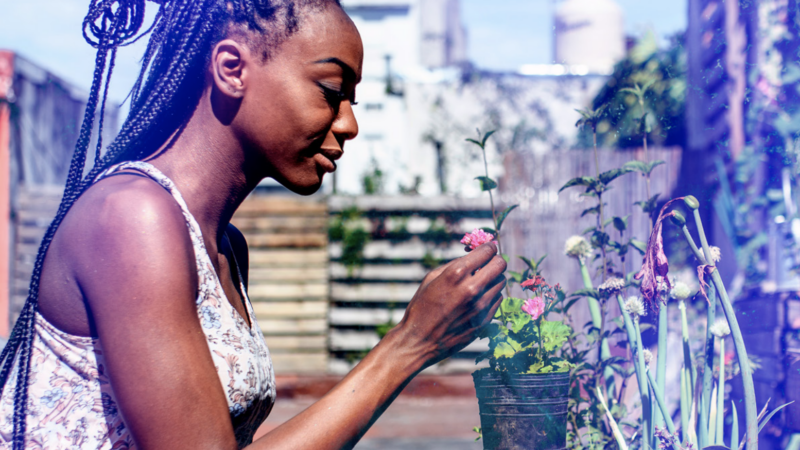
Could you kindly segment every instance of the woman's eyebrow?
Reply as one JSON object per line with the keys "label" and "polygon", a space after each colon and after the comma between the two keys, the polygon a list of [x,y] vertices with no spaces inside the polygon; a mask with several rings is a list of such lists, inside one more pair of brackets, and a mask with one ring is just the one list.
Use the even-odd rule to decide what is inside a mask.
{"label": "woman's eyebrow", "polygon": [[357,82],[360,81],[357,76],[355,70],[350,66],[338,58],[334,57],[327,58],[323,59],[313,62],[316,64],[325,64],[330,63],[335,64],[341,67],[344,72],[344,76],[353,80]]}

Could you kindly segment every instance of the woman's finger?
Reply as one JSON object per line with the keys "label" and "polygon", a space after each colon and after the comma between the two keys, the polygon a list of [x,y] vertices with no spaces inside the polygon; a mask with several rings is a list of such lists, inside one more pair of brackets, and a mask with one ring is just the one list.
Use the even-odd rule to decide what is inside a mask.
{"label": "woman's finger", "polygon": [[497,246],[493,241],[480,246],[466,255],[456,260],[457,262],[449,267],[454,275],[458,278],[462,278],[469,274],[473,274],[491,261],[493,257],[497,255]]}
{"label": "woman's finger", "polygon": [[507,264],[503,258],[498,255],[495,255],[478,271],[474,275],[472,281],[481,286],[487,286],[491,284],[496,277],[501,276],[505,271],[507,267]]}
{"label": "woman's finger", "polygon": [[476,302],[475,306],[478,311],[483,311],[492,306],[497,296],[501,295],[502,290],[504,289],[507,283],[505,277],[501,274],[496,277],[487,287],[484,293]]}

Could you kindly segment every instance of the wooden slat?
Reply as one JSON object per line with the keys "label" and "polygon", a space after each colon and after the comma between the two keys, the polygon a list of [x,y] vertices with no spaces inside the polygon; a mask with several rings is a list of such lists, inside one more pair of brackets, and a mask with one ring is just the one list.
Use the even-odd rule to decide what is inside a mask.
{"label": "wooden slat", "polygon": [[328,260],[328,251],[324,249],[315,250],[300,249],[294,250],[278,249],[274,250],[262,249],[251,249],[249,255],[250,267],[276,267],[301,266],[326,267]]}
{"label": "wooden slat", "polygon": [[335,301],[364,302],[409,302],[419,287],[417,284],[401,283],[375,283],[354,285],[339,283],[331,283],[331,299]]}
{"label": "wooden slat", "polygon": [[253,302],[253,309],[258,319],[289,318],[326,318],[328,313],[328,301],[300,301],[298,302]]}
{"label": "wooden slat", "polygon": [[307,353],[295,353],[287,354],[277,353],[271,354],[274,369],[277,374],[283,374],[296,373],[300,374],[307,373],[323,373],[327,371],[328,367],[328,356],[327,352],[311,352]]}
{"label": "wooden slat", "polygon": [[318,335],[314,336],[267,336],[265,339],[269,348],[272,353],[285,353],[297,350],[317,350],[323,352],[327,350],[327,337],[324,335]]}
{"label": "wooden slat", "polygon": [[345,279],[356,278],[362,280],[383,280],[414,281],[421,281],[429,271],[419,263],[391,265],[387,264],[366,264],[362,267],[354,269],[351,274],[347,267],[340,263],[332,263],[330,267],[330,277],[333,279]]}
{"label": "wooden slat", "polygon": [[299,281],[315,281],[326,282],[328,278],[328,271],[323,267],[273,267],[271,268],[258,267],[249,269],[249,280],[251,284],[268,282],[278,284],[293,283]]}
{"label": "wooden slat", "polygon": [[[332,350],[357,351],[373,348],[380,340],[379,336],[373,331],[364,331],[342,330],[332,329],[330,335],[330,347]],[[481,340],[476,340],[466,346],[461,352],[484,352],[489,349],[488,338]]]}
{"label": "wooden slat", "polygon": [[362,211],[373,210],[398,212],[402,211],[413,212],[425,211],[430,212],[440,212],[455,211],[459,212],[470,211],[486,212],[490,210],[489,197],[485,196],[478,198],[464,198],[449,196],[441,196],[437,197],[425,196],[372,196],[351,197],[347,196],[331,196],[328,203],[331,211],[339,211],[356,205]]}
{"label": "wooden slat", "polygon": [[309,248],[324,247],[327,243],[327,233],[274,233],[254,234],[250,233],[245,236],[249,247],[254,248],[270,247],[291,248]]}
{"label": "wooden slat", "polygon": [[289,231],[295,232],[300,231],[317,231],[326,230],[328,225],[328,216],[322,216],[318,217],[312,216],[307,217],[285,216],[280,217],[234,217],[231,222],[235,226],[241,231],[245,233],[256,231],[282,232]]}
{"label": "wooden slat", "polygon": [[327,205],[323,202],[319,201],[300,201],[295,197],[279,197],[257,196],[251,196],[243,203],[236,212],[236,216],[243,217],[278,215],[327,215],[328,209]]}
{"label": "wooden slat", "polygon": [[261,284],[251,285],[248,291],[251,298],[255,302],[260,300],[289,299],[324,298],[328,295],[328,285],[325,283],[318,283],[298,284]]}
{"label": "wooden slat", "polygon": [[389,322],[390,317],[395,324],[402,320],[406,308],[402,307],[393,310],[385,309],[357,308],[353,308],[331,307],[329,314],[329,320],[331,325],[347,326],[360,325],[373,326]]}
{"label": "wooden slat", "polygon": [[258,319],[259,325],[264,335],[287,335],[310,334],[324,334],[327,330],[327,319]]}
{"label": "wooden slat", "polygon": [[[465,255],[464,247],[461,243],[456,242],[446,247],[429,245],[418,239],[414,239],[400,244],[393,244],[387,241],[374,241],[367,243],[363,253],[365,260],[374,259],[384,259],[388,260],[401,259],[414,259],[421,260],[428,251],[435,257],[442,259],[453,259]],[[341,258],[342,252],[342,246],[340,242],[331,242],[329,246],[331,259],[336,259]]]}

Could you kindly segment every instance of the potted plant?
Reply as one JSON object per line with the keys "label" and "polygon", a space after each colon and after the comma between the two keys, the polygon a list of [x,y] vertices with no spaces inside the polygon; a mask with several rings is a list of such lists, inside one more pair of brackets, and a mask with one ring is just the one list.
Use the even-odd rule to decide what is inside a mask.
{"label": "potted plant", "polygon": [[[545,450],[566,448],[567,421],[569,400],[571,363],[557,355],[573,332],[572,328],[560,321],[546,320],[550,312],[563,312],[560,306],[566,297],[559,285],[550,286],[540,274],[538,267],[542,260],[536,261],[521,257],[528,267],[523,273],[512,273],[510,282],[516,282],[531,295],[526,299],[511,297],[509,288],[492,322],[482,330],[480,337],[489,339],[489,348],[476,362],[488,359],[490,367],[477,370],[473,374],[480,411],[482,436],[485,450]],[[490,131],[478,140],[468,140],[481,147],[487,174],[477,178],[483,191],[487,191],[490,197],[494,228],[477,229],[465,235],[461,242],[469,252],[485,242],[497,239],[498,249],[502,255],[499,232],[505,219],[517,205],[513,205],[498,214],[495,210],[492,192],[498,184],[489,177],[485,147]]]}
{"label": "potted plant", "polygon": [[567,420],[570,384],[570,363],[556,355],[572,333],[572,328],[559,321],[550,321],[545,318],[566,297],[559,286],[551,287],[541,276],[535,275],[531,278],[522,282],[522,286],[531,292],[531,297],[525,300],[512,297],[505,298],[495,316],[495,320],[482,331],[481,337],[489,338],[489,349],[479,360],[488,359],[490,367],[474,371],[473,376],[480,409],[482,436],[485,450],[514,449],[560,449],[566,447]]}

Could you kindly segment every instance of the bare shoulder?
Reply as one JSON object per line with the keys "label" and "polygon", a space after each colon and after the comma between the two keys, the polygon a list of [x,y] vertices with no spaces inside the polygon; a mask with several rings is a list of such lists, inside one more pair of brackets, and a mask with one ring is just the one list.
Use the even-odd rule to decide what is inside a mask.
{"label": "bare shoulder", "polygon": [[[133,291],[164,278],[189,286],[196,281],[193,250],[185,219],[179,206],[169,192],[151,179],[135,175],[124,174],[110,177],[100,181],[87,190],[72,207],[59,230],[62,235],[61,246],[72,262],[75,278],[87,294],[94,292],[96,298],[103,298],[102,292],[112,289],[128,289]],[[91,304],[93,296],[87,295]]]}

